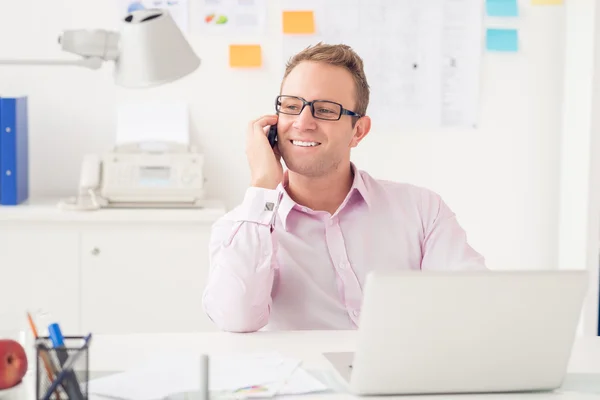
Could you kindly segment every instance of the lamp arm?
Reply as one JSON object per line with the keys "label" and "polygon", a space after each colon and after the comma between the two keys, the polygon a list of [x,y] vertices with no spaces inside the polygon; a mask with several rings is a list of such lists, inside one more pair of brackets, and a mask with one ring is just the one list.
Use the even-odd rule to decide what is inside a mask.
{"label": "lamp arm", "polygon": [[118,58],[120,34],[116,32],[95,29],[97,30],[66,30],[59,36],[58,41],[63,51],[69,52],[85,58],[98,58],[107,61],[114,61]]}
{"label": "lamp arm", "polygon": [[8,65],[31,66],[40,66],[42,65],[47,66],[68,66],[68,65],[85,67],[91,69],[99,69],[102,65],[103,59],[96,57],[89,57],[79,60],[63,60],[41,59],[0,59],[0,65]]}

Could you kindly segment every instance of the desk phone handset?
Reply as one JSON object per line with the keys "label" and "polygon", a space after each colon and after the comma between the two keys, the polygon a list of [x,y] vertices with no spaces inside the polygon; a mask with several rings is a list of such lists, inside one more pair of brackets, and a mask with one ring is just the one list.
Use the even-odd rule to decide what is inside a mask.
{"label": "desk phone handset", "polygon": [[107,204],[97,195],[101,185],[101,173],[102,175],[101,159],[98,155],[92,154],[85,154],[81,169],[78,192],[77,196],[62,200],[59,204],[59,207],[70,210],[96,210]]}
{"label": "desk phone handset", "polygon": [[273,125],[269,128],[268,137],[269,142],[272,148],[273,147],[277,144],[278,139],[277,136],[277,135],[277,124]]}
{"label": "desk phone handset", "polygon": [[81,169],[80,180],[79,184],[80,194],[90,194],[90,191],[98,190],[100,186],[101,170],[101,161],[100,157],[94,154],[86,154],[84,157]]}

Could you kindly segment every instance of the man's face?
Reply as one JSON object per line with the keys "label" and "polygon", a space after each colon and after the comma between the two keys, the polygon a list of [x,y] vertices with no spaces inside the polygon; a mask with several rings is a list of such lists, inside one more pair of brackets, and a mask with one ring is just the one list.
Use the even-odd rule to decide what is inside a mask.
{"label": "man's face", "polygon": [[[362,127],[352,125],[352,120],[357,118],[344,115],[337,121],[317,119],[312,116],[310,107],[306,106],[300,115],[288,115],[280,112],[278,122],[278,145],[281,155],[290,171],[309,177],[317,177],[326,175],[334,171],[340,166],[346,166],[350,160],[350,149],[356,146],[363,136],[360,131]],[[307,101],[320,100],[327,100],[342,104],[343,108],[355,111],[355,85],[351,74],[343,68],[322,63],[308,62],[302,62],[293,69],[286,78],[282,87],[281,95],[301,97]],[[307,143],[318,143],[308,146]]]}

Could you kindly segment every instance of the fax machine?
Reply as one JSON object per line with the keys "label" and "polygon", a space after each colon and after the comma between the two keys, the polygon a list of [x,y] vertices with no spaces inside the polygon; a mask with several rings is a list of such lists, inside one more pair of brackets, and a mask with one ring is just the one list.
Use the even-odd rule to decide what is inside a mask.
{"label": "fax machine", "polygon": [[102,208],[172,208],[201,207],[204,196],[203,156],[192,146],[176,143],[162,142],[158,143],[131,143],[115,147],[114,150],[101,156],[91,154],[84,157],[81,173],[78,196],[60,201],[59,207],[72,210],[96,210]]}

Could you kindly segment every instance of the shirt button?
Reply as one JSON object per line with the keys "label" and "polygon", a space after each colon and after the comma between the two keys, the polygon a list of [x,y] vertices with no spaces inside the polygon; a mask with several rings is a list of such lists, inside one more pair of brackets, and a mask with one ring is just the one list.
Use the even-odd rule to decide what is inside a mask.
{"label": "shirt button", "polygon": [[347,266],[349,266],[347,262],[341,262],[340,264],[340,268],[345,269],[349,267]]}
{"label": "shirt button", "polygon": [[353,316],[358,317],[360,313],[358,310],[353,310],[352,312]]}

